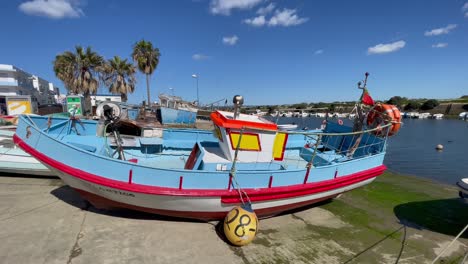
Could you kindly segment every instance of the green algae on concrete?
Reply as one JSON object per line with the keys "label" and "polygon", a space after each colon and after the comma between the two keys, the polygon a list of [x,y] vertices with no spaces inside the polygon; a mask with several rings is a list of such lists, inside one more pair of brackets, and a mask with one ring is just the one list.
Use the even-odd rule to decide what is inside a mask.
{"label": "green algae on concrete", "polygon": [[[429,263],[468,222],[468,205],[457,197],[457,188],[422,179],[390,173],[385,173],[368,186],[345,193],[340,197],[305,210],[299,211],[269,219],[261,220],[260,230],[269,230],[266,234],[259,232],[257,239],[253,241],[253,245],[243,248],[245,260],[249,263],[418,263]],[[459,263],[468,249],[466,246],[468,234],[464,234],[441,259],[439,263]],[[323,219],[324,214],[329,216]]]}

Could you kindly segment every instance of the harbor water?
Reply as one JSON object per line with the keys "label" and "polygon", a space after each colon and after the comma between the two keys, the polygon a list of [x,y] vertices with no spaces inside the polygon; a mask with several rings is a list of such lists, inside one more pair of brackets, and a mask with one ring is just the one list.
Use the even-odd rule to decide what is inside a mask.
{"label": "harbor water", "polygon": [[[461,178],[468,177],[468,123],[460,120],[442,119],[444,120],[426,119],[403,119],[404,124],[397,135],[390,138],[388,143],[387,152],[384,163],[390,171],[427,178],[448,184],[453,184]],[[278,119],[278,124],[288,124],[295,123],[300,128],[314,129],[319,127],[323,119],[310,117],[308,118],[292,118],[282,117]],[[434,148],[440,143],[444,147],[442,151],[438,151]],[[352,120],[344,119],[344,124],[351,124]]]}

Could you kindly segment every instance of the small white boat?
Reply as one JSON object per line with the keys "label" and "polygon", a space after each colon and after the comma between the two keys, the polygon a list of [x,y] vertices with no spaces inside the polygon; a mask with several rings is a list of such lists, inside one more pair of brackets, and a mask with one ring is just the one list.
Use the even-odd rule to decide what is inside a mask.
{"label": "small white boat", "polygon": [[468,178],[462,178],[464,179],[459,179],[461,180],[457,182],[457,185],[460,190],[459,191],[459,196],[462,198],[468,198]]}
{"label": "small white boat", "polygon": [[410,118],[417,118],[415,119],[419,118],[420,114],[417,112],[410,112],[406,114],[408,115],[407,116]]}
{"label": "small white boat", "polygon": [[459,118],[462,119],[466,120],[467,118],[468,120],[468,112],[463,112],[459,114]]}
{"label": "small white boat", "polygon": [[430,117],[431,115],[432,114],[425,112],[427,113],[420,113],[419,115],[419,119],[426,119]]}
{"label": "small white boat", "polygon": [[7,130],[0,130],[0,173],[11,173],[28,175],[41,176],[48,176],[52,175],[49,169],[21,149],[16,147],[13,141],[13,136],[15,132]]}
{"label": "small white boat", "polygon": [[433,114],[432,117],[434,119],[443,119],[444,114],[438,113],[437,114]]}

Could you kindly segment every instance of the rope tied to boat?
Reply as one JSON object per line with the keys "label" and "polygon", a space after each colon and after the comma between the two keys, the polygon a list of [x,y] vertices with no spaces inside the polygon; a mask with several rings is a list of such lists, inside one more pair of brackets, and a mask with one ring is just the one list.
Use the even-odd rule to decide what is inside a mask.
{"label": "rope tied to boat", "polygon": [[[236,175],[236,165],[238,157],[238,152],[240,147],[240,143],[242,139],[244,128],[241,128],[240,132],[239,137],[234,155],[233,163],[229,174],[232,179],[232,183],[234,188],[236,188],[237,191],[243,207],[251,207],[251,201],[248,195],[241,187],[237,180]],[[244,195],[247,201],[247,206],[245,201],[244,200]]]}

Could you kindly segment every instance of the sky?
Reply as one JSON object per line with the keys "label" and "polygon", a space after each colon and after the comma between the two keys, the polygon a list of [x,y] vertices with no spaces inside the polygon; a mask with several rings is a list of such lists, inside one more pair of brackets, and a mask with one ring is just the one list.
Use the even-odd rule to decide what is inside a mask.
{"label": "sky", "polygon": [[[75,45],[89,46],[107,59],[116,55],[130,59],[133,44],[142,39],[152,42],[161,51],[160,63],[151,78],[150,85],[153,99],[160,93],[174,94],[191,101],[197,100],[197,80],[191,76],[197,74],[199,99],[203,105],[227,98],[229,102],[235,94],[244,95],[246,105],[289,104],[307,102],[353,101],[359,98],[360,93],[355,84],[363,79],[365,71],[370,73],[368,84],[369,92],[374,99],[384,100],[396,95],[412,98],[457,98],[468,93],[468,0],[399,0],[389,1],[367,0],[358,1],[268,0],[175,0],[171,1],[63,0],[2,0],[0,12],[0,64],[11,64],[54,83],[65,94],[64,84],[54,76],[52,65],[56,55],[74,49]],[[129,96],[129,103],[139,103],[146,98],[146,82],[143,74],[137,73],[137,90]],[[108,93],[108,89],[103,86],[98,93]]]}

